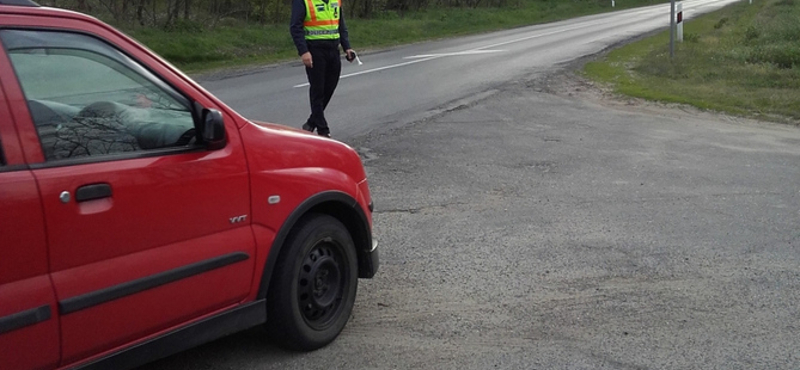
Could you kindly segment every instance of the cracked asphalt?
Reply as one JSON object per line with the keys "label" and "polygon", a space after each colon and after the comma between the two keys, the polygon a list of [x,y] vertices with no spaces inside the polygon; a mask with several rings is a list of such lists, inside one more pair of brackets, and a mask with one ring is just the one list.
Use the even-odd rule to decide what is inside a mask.
{"label": "cracked asphalt", "polygon": [[353,316],[341,336],[326,348],[310,353],[287,353],[267,343],[257,329],[235,335],[143,367],[153,369],[800,369],[800,128],[746,120],[672,107],[605,102],[583,97],[586,87],[563,75],[528,79],[495,88],[495,93],[453,108],[433,118],[347,140],[362,153],[376,204],[375,233],[380,242],[381,268],[374,280],[361,280]]}

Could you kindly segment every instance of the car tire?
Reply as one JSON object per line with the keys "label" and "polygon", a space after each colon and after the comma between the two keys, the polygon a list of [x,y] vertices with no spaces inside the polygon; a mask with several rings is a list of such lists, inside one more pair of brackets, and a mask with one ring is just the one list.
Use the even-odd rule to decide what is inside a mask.
{"label": "car tire", "polygon": [[357,260],[353,240],[346,227],[336,218],[322,214],[312,214],[303,218],[290,233],[279,257],[269,291],[267,302],[268,309],[267,326],[271,337],[276,344],[289,350],[310,351],[323,347],[333,341],[343,329],[351,314],[357,290]]}

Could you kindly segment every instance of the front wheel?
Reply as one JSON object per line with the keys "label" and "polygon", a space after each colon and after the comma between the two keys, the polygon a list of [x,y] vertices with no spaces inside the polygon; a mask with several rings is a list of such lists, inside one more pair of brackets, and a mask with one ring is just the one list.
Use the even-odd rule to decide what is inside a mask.
{"label": "front wheel", "polygon": [[323,347],[335,339],[348,321],[354,304],[357,287],[357,262],[354,244],[346,227],[338,220],[328,215],[314,214],[303,218],[290,234],[277,262],[275,274],[272,281],[267,302],[268,308],[268,327],[276,343],[289,349],[308,351]]}

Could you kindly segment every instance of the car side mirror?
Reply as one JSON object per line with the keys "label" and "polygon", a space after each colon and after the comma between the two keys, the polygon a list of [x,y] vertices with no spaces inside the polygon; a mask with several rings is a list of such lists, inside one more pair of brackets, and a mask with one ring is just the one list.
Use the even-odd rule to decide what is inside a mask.
{"label": "car side mirror", "polygon": [[225,147],[226,143],[226,135],[223,117],[220,111],[213,109],[203,109],[202,114],[202,118],[201,137],[208,150],[216,150]]}

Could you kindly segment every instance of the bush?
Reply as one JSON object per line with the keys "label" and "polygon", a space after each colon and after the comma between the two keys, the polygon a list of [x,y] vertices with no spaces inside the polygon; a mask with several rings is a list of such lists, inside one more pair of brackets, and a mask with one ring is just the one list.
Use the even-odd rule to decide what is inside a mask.
{"label": "bush", "polygon": [[723,27],[728,21],[729,20],[727,17],[723,17],[714,25],[714,29],[719,29]]}
{"label": "bush", "polygon": [[753,48],[747,58],[747,62],[752,63],[768,63],[773,64],[779,68],[786,69],[792,69],[795,65],[800,66],[800,47],[796,44],[783,43],[781,44],[772,44],[760,46]]}
{"label": "bush", "polygon": [[754,26],[750,25],[752,26],[748,26],[745,32],[745,41],[750,42],[760,37],[760,30]]}

